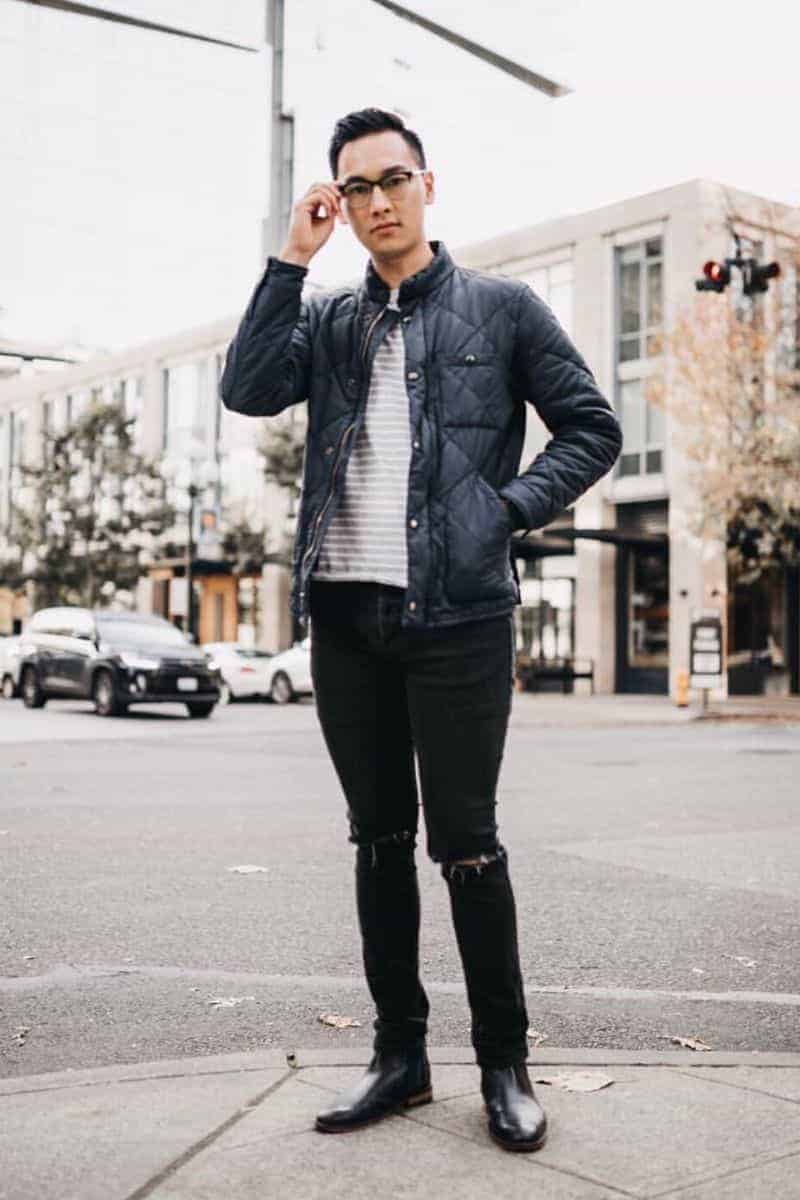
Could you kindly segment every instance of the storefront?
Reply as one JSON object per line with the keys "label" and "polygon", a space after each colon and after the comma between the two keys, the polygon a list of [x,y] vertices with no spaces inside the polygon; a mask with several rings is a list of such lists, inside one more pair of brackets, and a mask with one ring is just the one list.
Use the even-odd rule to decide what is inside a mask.
{"label": "storefront", "polygon": [[743,583],[729,576],[727,626],[728,692],[733,695],[787,695],[800,693],[800,573],[797,568],[774,567],[766,571],[755,581]]}

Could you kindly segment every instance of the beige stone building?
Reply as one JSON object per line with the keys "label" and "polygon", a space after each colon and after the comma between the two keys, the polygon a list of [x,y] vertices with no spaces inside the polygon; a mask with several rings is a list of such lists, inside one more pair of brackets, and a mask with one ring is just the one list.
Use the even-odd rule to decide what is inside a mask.
{"label": "beige stone building", "polygon": [[[168,538],[180,551],[175,557],[156,561],[142,574],[133,604],[142,611],[159,613],[183,626],[186,622],[187,595],[186,578],[190,486],[197,487],[192,534],[193,623],[199,642],[244,639],[269,650],[290,645],[292,631],[288,611],[288,573],[279,563],[269,562],[258,576],[238,572],[219,545],[226,526],[244,521],[252,530],[264,530],[266,551],[277,556],[294,530],[291,503],[283,491],[265,482],[257,444],[266,424],[227,412],[218,399],[218,384],[228,343],[235,329],[235,317],[60,370],[20,375],[0,385],[0,547],[12,545],[11,498],[22,482],[20,464],[37,462],[45,429],[62,430],[94,401],[117,401],[135,421],[135,441],[141,452],[158,460],[172,481],[172,499],[180,514]],[[0,634],[16,631],[30,612],[25,598],[0,587]],[[305,414],[298,407],[279,419],[302,422]]]}
{"label": "beige stone building", "polygon": [[[798,344],[798,284],[786,250],[800,230],[799,211],[706,180],[698,179],[604,207],[532,226],[459,251],[461,264],[523,278],[549,303],[586,358],[604,392],[621,417],[625,445],[616,469],[579,500],[536,545],[537,556],[526,563],[522,610],[518,614],[518,650],[537,659],[575,658],[591,661],[597,692],[675,692],[679,672],[689,668],[690,620],[699,611],[717,611],[722,619],[728,669],[717,692],[798,691],[800,589],[796,570],[773,574],[750,588],[730,588],[723,543],[700,543],[689,531],[687,517],[696,503],[680,447],[680,431],[643,397],[643,382],[658,365],[658,336],[692,298],[704,262],[733,254],[727,219],[760,261],[783,261],[782,277],[772,284]],[[528,421],[525,457],[529,461],[548,438],[536,417]]]}
{"label": "beige stone building", "polygon": [[[698,611],[718,611],[725,631],[728,670],[719,690],[798,692],[798,572],[775,574],[748,589],[730,588],[723,543],[701,543],[689,533],[687,517],[695,503],[678,430],[643,398],[643,381],[658,365],[658,336],[691,298],[704,261],[732,253],[725,214],[734,214],[733,228],[754,243],[758,259],[783,259],[799,213],[703,179],[694,181],[506,234],[490,241],[454,250],[460,264],[523,278],[549,303],[586,358],[622,421],[626,446],[615,470],[530,544],[522,581],[523,605],[517,612],[518,655],[537,664],[542,678],[566,659],[591,670],[596,692],[675,692],[679,672],[689,667],[689,623]],[[201,487],[197,513],[214,513],[213,521],[243,519],[268,531],[268,546],[276,550],[295,520],[283,492],[264,484],[256,443],[274,425],[229,413],[218,402],[217,383],[236,317],[80,365],[0,385],[0,545],[22,456],[35,457],[44,425],[63,425],[95,397],[117,398],[136,419],[139,445],[172,468],[179,497],[193,472]],[[196,626],[201,642],[244,636],[271,650],[289,644],[288,572],[273,562],[259,579],[237,577],[209,537],[196,528],[194,569]],[[185,564],[181,556],[152,566],[139,585],[136,605],[183,622],[186,609]],[[524,466],[544,444],[548,433],[529,406]],[[0,634],[21,621],[24,601],[0,594]],[[797,323],[797,281],[787,268],[779,281],[786,310]],[[304,422],[303,406],[294,406],[280,420]],[[186,543],[185,522],[173,540]]]}

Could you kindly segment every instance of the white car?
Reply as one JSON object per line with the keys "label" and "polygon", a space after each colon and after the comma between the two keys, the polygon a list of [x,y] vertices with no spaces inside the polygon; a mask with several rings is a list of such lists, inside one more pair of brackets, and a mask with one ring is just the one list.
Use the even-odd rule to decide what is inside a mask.
{"label": "white car", "polygon": [[0,637],[0,693],[6,699],[11,699],[19,695],[20,661],[20,644],[21,638],[17,636]]}
{"label": "white car", "polygon": [[269,694],[272,681],[271,665],[274,656],[267,651],[251,648],[235,642],[206,643],[202,649],[209,654],[221,673],[223,684],[221,691],[220,703],[227,703],[232,699],[261,696],[265,697]]}
{"label": "white car", "polygon": [[271,679],[269,693],[272,700],[276,703],[285,704],[298,699],[301,695],[313,695],[310,660],[310,637],[306,637],[288,649],[272,656],[269,665]]}

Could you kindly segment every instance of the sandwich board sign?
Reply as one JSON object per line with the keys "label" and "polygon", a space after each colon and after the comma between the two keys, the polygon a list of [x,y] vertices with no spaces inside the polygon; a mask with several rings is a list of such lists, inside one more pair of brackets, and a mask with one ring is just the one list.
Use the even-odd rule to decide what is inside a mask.
{"label": "sandwich board sign", "polygon": [[694,689],[709,690],[723,686],[723,660],[722,639],[723,635],[721,614],[715,610],[704,610],[699,612],[691,622],[690,629],[690,686]]}

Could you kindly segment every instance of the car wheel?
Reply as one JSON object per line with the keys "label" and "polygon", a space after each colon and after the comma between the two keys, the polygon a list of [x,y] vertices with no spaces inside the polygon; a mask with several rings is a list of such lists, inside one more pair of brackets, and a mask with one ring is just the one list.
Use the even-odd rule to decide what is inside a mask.
{"label": "car wheel", "polygon": [[16,694],[16,690],[14,681],[11,675],[5,675],[0,686],[0,691],[4,699],[13,699]]}
{"label": "car wheel", "polygon": [[289,703],[295,699],[295,694],[288,676],[284,671],[278,671],[272,680],[270,691],[270,696],[273,702],[280,704],[285,704]]}
{"label": "car wheel", "polygon": [[23,673],[21,683],[23,702],[26,707],[31,709],[44,707],[47,698],[40,685],[36,670],[32,667],[26,667]]}
{"label": "car wheel", "polygon": [[106,670],[100,670],[96,676],[93,684],[92,695],[97,715],[104,717],[123,715],[126,711],[126,706],[119,701],[115,691],[113,679],[110,672]]}
{"label": "car wheel", "polygon": [[190,718],[206,718],[210,716],[215,706],[216,702],[212,701],[210,702],[191,702],[186,705],[188,712]]}
{"label": "car wheel", "polygon": [[220,685],[220,692],[218,704],[225,705],[230,703],[232,699],[232,693],[229,685],[223,681]]}

